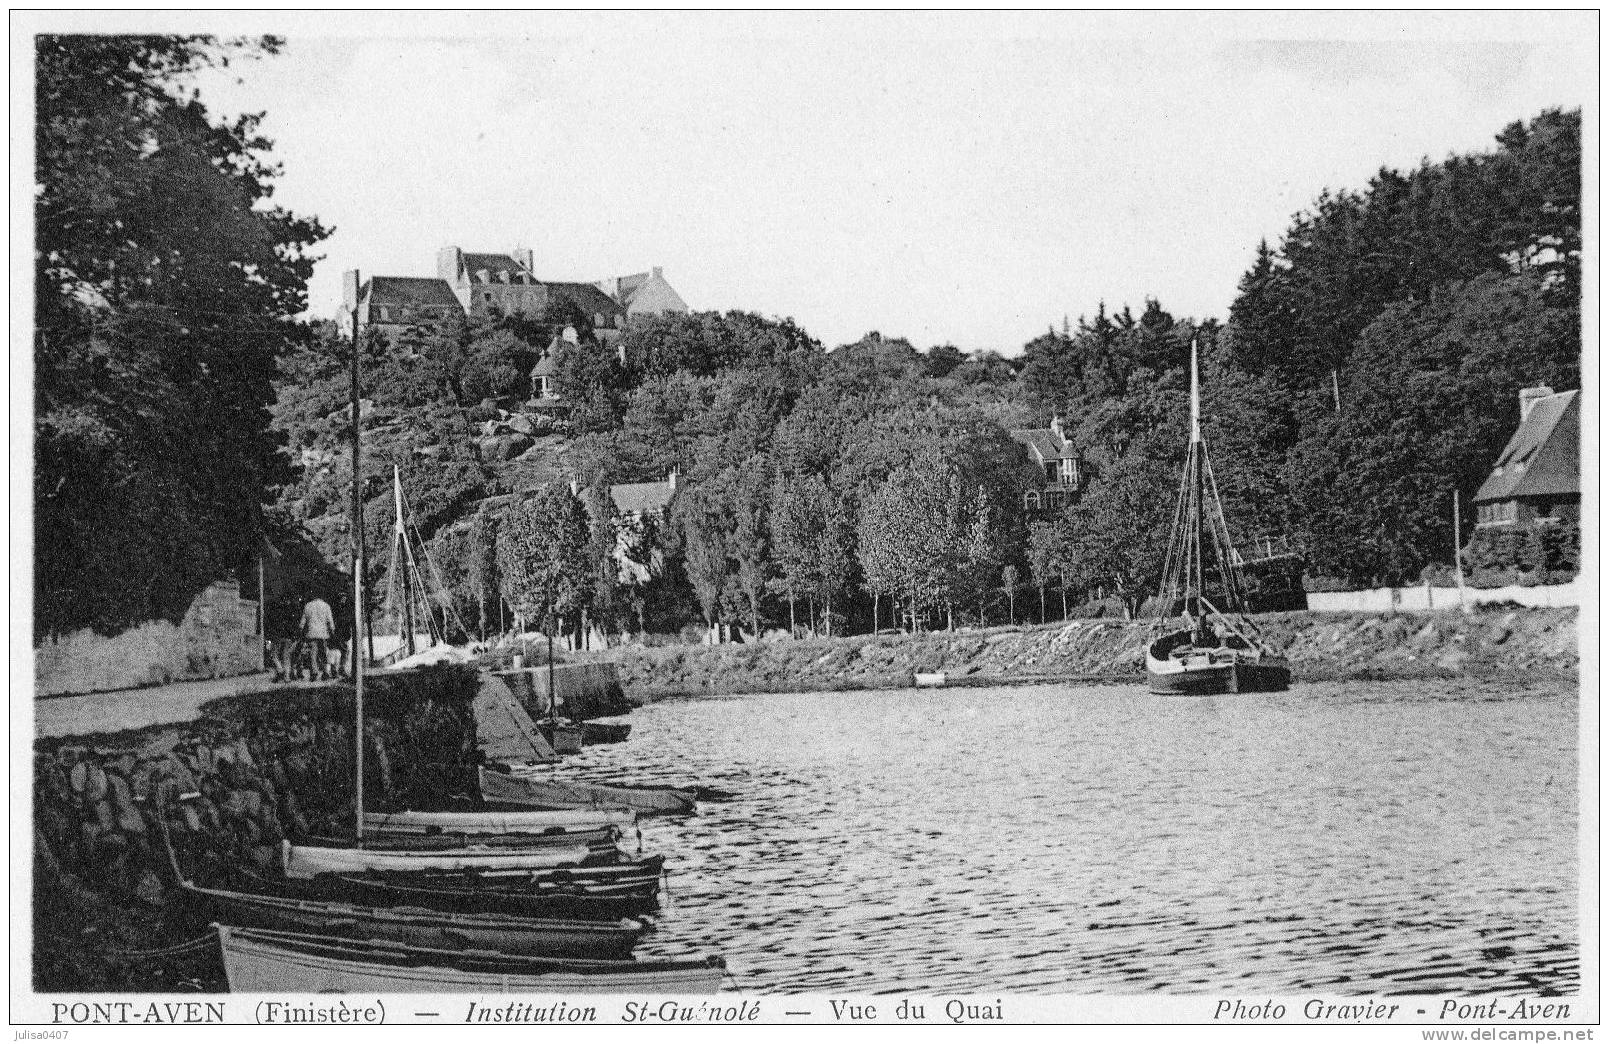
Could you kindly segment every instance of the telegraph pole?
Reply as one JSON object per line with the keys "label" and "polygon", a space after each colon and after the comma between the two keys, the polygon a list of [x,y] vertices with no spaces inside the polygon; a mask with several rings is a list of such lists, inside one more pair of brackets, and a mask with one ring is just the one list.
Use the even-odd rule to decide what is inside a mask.
{"label": "telegraph pole", "polygon": [[1460,538],[1461,526],[1460,493],[1455,488],[1453,499],[1453,544],[1456,584],[1458,588],[1460,608],[1466,614],[1469,610],[1465,598],[1465,590],[1464,577],[1461,560],[1461,543]]}
{"label": "telegraph pole", "polygon": [[364,838],[364,657],[360,651],[366,615],[364,609],[364,556],[362,522],[361,464],[360,338],[358,301],[354,301],[352,316],[352,351],[350,377],[352,436],[352,480],[351,545],[353,577],[353,667],[355,710],[355,835],[357,847],[362,847]]}

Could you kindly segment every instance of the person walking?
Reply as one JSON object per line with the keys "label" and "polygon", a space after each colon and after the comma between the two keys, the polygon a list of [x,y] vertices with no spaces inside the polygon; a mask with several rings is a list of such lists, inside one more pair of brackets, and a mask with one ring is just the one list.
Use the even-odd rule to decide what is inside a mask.
{"label": "person walking", "polygon": [[310,647],[314,677],[320,679],[328,677],[328,642],[333,637],[334,629],[333,611],[327,602],[316,595],[304,605],[300,626],[301,635]]}

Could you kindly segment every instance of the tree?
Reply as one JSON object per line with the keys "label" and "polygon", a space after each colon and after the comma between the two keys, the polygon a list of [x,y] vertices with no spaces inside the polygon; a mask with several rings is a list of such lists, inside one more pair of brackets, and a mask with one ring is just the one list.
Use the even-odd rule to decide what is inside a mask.
{"label": "tree", "polygon": [[1354,354],[1359,363],[1343,390],[1344,410],[1324,415],[1291,454],[1288,467],[1294,512],[1313,568],[1321,574],[1368,586],[1413,583],[1426,565],[1448,559],[1447,521],[1454,488],[1469,502],[1519,421],[1518,388],[1544,383],[1561,389],[1579,386],[1580,335],[1575,309],[1556,302],[1541,275],[1488,276],[1446,287],[1423,303],[1393,305],[1363,333]]}
{"label": "tree", "polygon": [[1061,527],[1052,522],[1042,521],[1030,524],[1028,531],[1028,548],[1027,557],[1030,578],[1038,590],[1040,605],[1040,623],[1046,623],[1045,588],[1059,576],[1057,569],[1063,550],[1063,533]]}
{"label": "tree", "polygon": [[943,462],[929,456],[896,470],[885,483],[870,489],[862,505],[858,537],[860,565],[872,592],[896,593],[904,597],[912,631],[920,629],[924,612],[947,601],[947,571],[955,543],[954,518],[954,480]]}
{"label": "tree", "polygon": [[1014,607],[1016,594],[1020,579],[1016,566],[1008,564],[1002,569],[1001,580],[1001,588],[1008,598],[1008,623],[1014,626],[1015,622]]}
{"label": "tree", "polygon": [[218,121],[186,84],[198,69],[278,52],[277,38],[220,42],[206,36],[39,36],[35,37],[36,106],[35,137],[35,630],[41,635],[89,625],[108,633],[154,617],[179,618],[199,589],[250,559],[264,530],[263,504],[291,475],[268,423],[276,360],[308,333],[295,317],[306,310],[306,286],[315,258],[308,252],[329,233],[320,224],[266,204],[279,169],[267,157],[272,144],[258,133],[261,114]]}
{"label": "tree", "polygon": [[562,620],[586,608],[590,601],[593,575],[588,551],[589,521],[582,502],[564,486],[545,486],[513,506],[497,522],[496,545],[502,595],[520,615],[539,622],[550,639]]}
{"label": "tree", "polygon": [[951,343],[933,346],[926,354],[926,373],[932,377],[945,377],[967,360],[967,355]]}
{"label": "tree", "polygon": [[727,526],[722,506],[707,487],[699,486],[680,491],[672,503],[672,518],[687,579],[693,590],[706,624],[713,635],[721,621],[723,601],[732,575],[726,538]]}

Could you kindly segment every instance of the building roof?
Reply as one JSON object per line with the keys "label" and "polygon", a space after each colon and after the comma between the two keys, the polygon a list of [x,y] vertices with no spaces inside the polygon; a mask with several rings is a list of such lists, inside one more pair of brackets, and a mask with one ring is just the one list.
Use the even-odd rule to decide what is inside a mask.
{"label": "building roof", "polygon": [[1498,458],[1493,470],[1475,495],[1476,503],[1511,500],[1521,497],[1555,496],[1580,493],[1579,422],[1579,391],[1568,391],[1535,399],[1528,413]]}
{"label": "building roof", "polygon": [[479,271],[487,270],[490,282],[500,282],[498,274],[507,271],[511,282],[518,282],[520,276],[528,274],[521,264],[510,255],[485,253],[467,253],[462,254],[462,266],[472,282],[480,281]]}
{"label": "building roof", "polygon": [[449,307],[461,311],[460,302],[446,281],[435,278],[395,277],[375,276],[367,284],[366,294],[371,304],[392,304],[408,306]]}
{"label": "building roof", "polygon": [[559,298],[573,304],[590,318],[600,314],[608,317],[625,312],[622,306],[596,285],[581,283],[557,282],[544,283],[554,298]]}
{"label": "building roof", "polygon": [[1012,439],[1026,446],[1042,460],[1074,459],[1078,456],[1071,443],[1061,439],[1052,429],[1022,429],[1009,432]]}
{"label": "building roof", "polygon": [[629,314],[659,314],[667,312],[685,312],[689,310],[687,304],[663,277],[662,270],[657,268],[650,271],[622,276],[613,281],[622,308]]}
{"label": "building roof", "polygon": [[669,480],[655,482],[619,484],[610,486],[610,495],[618,512],[624,513],[633,512],[644,513],[662,510],[668,506],[676,491],[676,484]]}

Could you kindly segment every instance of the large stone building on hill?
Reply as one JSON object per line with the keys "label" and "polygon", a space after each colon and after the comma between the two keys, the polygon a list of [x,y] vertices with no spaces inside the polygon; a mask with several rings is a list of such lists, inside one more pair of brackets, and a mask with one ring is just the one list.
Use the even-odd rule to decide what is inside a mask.
{"label": "large stone building on hill", "polygon": [[527,248],[504,254],[467,252],[454,245],[438,251],[436,278],[377,276],[360,283],[357,271],[346,271],[343,280],[343,305],[348,314],[356,308],[360,326],[392,331],[449,318],[517,314],[541,318],[554,304],[568,304],[587,319],[600,341],[614,340],[630,316],[688,311],[688,305],[664,278],[662,269],[586,283],[543,280],[535,276],[533,252]]}

